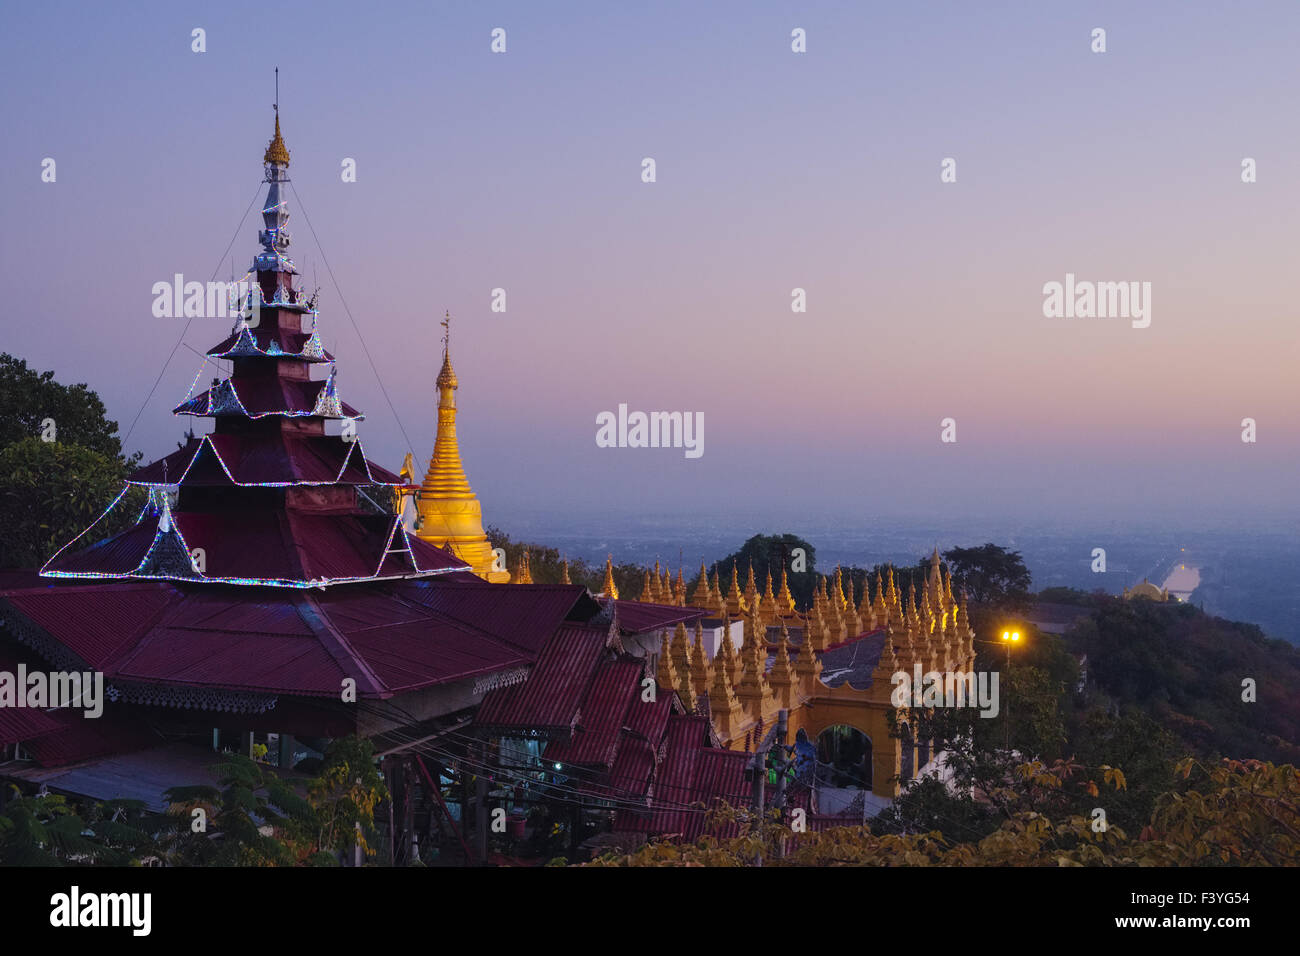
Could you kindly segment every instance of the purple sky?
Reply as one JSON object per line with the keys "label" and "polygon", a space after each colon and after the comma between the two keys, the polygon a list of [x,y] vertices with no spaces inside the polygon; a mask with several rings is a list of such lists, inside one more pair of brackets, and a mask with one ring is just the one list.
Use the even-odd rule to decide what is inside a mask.
{"label": "purple sky", "polygon": [[[1296,3],[883,4],[831,3],[483,4],[271,4],[10,5],[0,43],[5,136],[0,137],[0,273],[9,301],[0,348],[96,389],[125,430],[139,409],[184,323],[151,316],[152,284],[176,273],[206,281],[260,182],[277,64],[291,176],[419,460],[431,452],[441,314],[451,309],[465,462],[490,522],[527,514],[771,513],[774,525],[813,510],[852,522],[882,514],[1155,517],[1171,522],[1296,520],[1298,310],[1292,287],[1300,192]],[[394,469],[408,448],[324,267],[299,203],[290,195],[294,255],[308,285],[320,285],[325,344],[339,356],[342,397],[370,415],[359,431],[370,457]],[[174,448],[186,424],[169,416],[227,322],[195,320],[127,443],[152,459]],[[1043,318],[1042,285],[1066,276],[1152,283],[1152,320]],[[618,408],[703,412],[706,451],[596,448],[596,414]],[[242,273],[256,250],[256,217],[248,218],[217,276]],[[807,289],[808,313],[791,313],[791,288]],[[489,52],[491,28],[507,30],[507,53]],[[1258,443],[1240,441],[1242,418],[1258,420]],[[1106,28],[1108,53],[1090,52],[1092,28]],[[790,52],[792,28],[807,30],[808,53]],[[1241,183],[1242,158],[1258,161],[1258,183]],[[939,442],[944,417],[957,420],[957,444]],[[957,159],[957,183],[939,182],[944,157]],[[494,287],[507,289],[507,313],[489,311]],[[40,182],[42,158],[56,159],[57,183]],[[191,53],[192,28],[206,29],[207,53]],[[640,182],[645,156],[656,158],[658,182]],[[357,160],[357,183],[340,181],[344,157]]]}

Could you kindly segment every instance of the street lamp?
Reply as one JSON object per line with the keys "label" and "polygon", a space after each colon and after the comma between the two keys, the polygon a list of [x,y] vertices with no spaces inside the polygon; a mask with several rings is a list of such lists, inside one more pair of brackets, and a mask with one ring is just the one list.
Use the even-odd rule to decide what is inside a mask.
{"label": "street lamp", "polygon": [[[1005,629],[1002,633],[1000,642],[992,641],[977,641],[981,643],[990,644],[995,646],[1000,643],[1006,648],[1006,667],[1009,678],[1010,664],[1010,653],[1012,645],[1017,643],[1022,639],[1019,630]],[[1010,727],[1009,716],[1009,693],[1003,709],[1004,725],[1004,749],[1009,750],[1009,731]]]}

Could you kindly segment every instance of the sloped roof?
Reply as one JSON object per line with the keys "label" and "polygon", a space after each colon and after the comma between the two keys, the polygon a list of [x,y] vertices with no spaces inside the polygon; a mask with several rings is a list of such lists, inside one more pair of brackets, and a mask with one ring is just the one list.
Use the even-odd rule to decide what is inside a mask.
{"label": "sloped roof", "polygon": [[[655,776],[645,812],[622,807],[616,812],[614,830],[678,836],[692,841],[706,831],[707,811],[724,802],[734,806],[744,806],[751,800],[745,771],[752,759],[751,754],[709,746],[709,719],[703,715],[690,714],[670,716],[664,743],[664,757]],[[709,832],[724,837],[736,834],[735,823],[709,828]]]}
{"label": "sloped roof", "polygon": [[[472,602],[459,601],[460,615],[444,613],[429,592],[438,588],[425,580],[350,585],[310,591],[126,581],[38,587],[0,591],[0,618],[20,638],[48,657],[52,646],[68,652],[70,662],[104,672],[107,681],[337,698],[343,678],[355,679],[361,697],[386,698],[398,693],[529,665],[535,658],[508,624],[510,615],[474,615]],[[582,588],[537,593],[483,584],[451,584],[457,591],[476,587],[509,602],[511,614],[527,619],[530,630],[556,632],[578,603]]]}
{"label": "sloped roof", "polygon": [[558,734],[571,732],[578,720],[581,705],[595,677],[597,666],[608,645],[609,635],[606,627],[567,623],[557,629],[542,648],[535,667],[524,682],[491,691],[484,698],[475,721],[476,725],[504,734]]}
{"label": "sloped roof", "polygon": [[[619,629],[626,634],[641,634],[673,627],[678,623],[691,623],[706,616],[708,612],[699,608],[645,603],[627,600],[614,600]],[[609,604],[609,599],[605,599],[603,603]]]}
{"label": "sloped roof", "polygon": [[[316,380],[252,377],[237,377],[226,380],[214,387],[190,398],[173,409],[173,414],[206,417],[221,415],[236,415],[253,419],[271,415],[298,417],[317,415],[317,403],[322,391],[329,383],[328,379]],[[340,402],[342,417],[363,420],[364,416],[347,403]]]}
{"label": "sloped roof", "polygon": [[[128,530],[78,551],[70,550],[74,540],[47,563],[41,573],[57,577],[91,577],[111,575],[162,579],[308,586],[442,573],[469,568],[463,561],[405,531],[397,516],[302,511],[297,509],[262,508],[237,511],[172,513],[173,531],[159,534],[161,513],[149,514]],[[176,537],[177,553],[191,554],[200,549],[204,557],[200,569],[183,560],[166,570],[145,564],[169,536]]]}
{"label": "sloped roof", "polygon": [[129,483],[150,485],[177,484],[183,481],[190,485],[280,486],[309,484],[404,484],[398,476],[365,459],[359,440],[349,441],[340,436],[296,436],[277,431],[248,434],[217,433],[190,440],[183,448],[136,471],[128,479]]}
{"label": "sloped roof", "polygon": [[856,690],[866,690],[872,685],[874,671],[883,652],[886,631],[882,628],[830,648],[821,654],[822,671],[819,680],[828,687],[838,687],[846,683]]}
{"label": "sloped roof", "polygon": [[644,662],[636,658],[607,659],[600,663],[593,682],[580,707],[572,739],[554,741],[546,747],[546,760],[565,764],[608,766],[613,763],[619,744],[619,736],[631,710],[636,710]]}

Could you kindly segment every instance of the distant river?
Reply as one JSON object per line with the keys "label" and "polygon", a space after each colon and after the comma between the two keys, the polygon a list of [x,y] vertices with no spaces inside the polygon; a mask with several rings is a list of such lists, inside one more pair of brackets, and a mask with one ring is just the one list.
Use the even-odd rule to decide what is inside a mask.
{"label": "distant river", "polygon": [[1200,570],[1180,563],[1166,579],[1163,586],[1170,594],[1182,601],[1187,601],[1200,583]]}

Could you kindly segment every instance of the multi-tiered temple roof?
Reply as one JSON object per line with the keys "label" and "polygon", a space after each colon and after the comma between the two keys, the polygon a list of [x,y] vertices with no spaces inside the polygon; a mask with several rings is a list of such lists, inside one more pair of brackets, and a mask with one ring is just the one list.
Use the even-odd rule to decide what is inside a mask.
{"label": "multi-tiered temple roof", "polygon": [[[191,438],[180,450],[133,473],[127,485],[147,488],[150,501],[133,528],[89,546],[94,526],[59,552],[41,570],[46,577],[159,579],[301,587],[429,576],[468,569],[468,565],[448,552],[408,534],[393,509],[380,504],[403,479],[366,460],[354,428],[363,415],[339,398],[334,358],[322,348],[314,305],[297,285],[297,270],[287,252],[290,242],[285,188],[289,158],[276,117],[276,133],[264,156],[267,191],[259,251],[248,274],[256,279],[239,303],[239,318],[230,334],[206,353],[212,359],[230,361],[231,375],[178,405],[173,414],[213,419],[212,434]],[[312,368],[329,362],[325,378],[312,379]],[[338,422],[343,434],[326,434],[326,422]]]}

